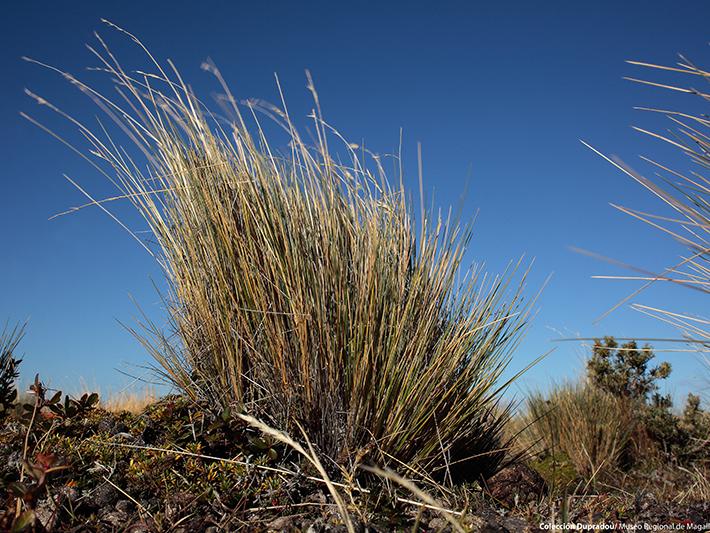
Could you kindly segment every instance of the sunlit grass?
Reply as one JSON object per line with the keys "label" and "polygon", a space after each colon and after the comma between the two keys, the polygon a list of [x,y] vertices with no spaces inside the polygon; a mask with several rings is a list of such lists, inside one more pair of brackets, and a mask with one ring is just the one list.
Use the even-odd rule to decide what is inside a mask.
{"label": "sunlit grass", "polygon": [[615,470],[631,436],[631,419],[628,404],[606,392],[585,382],[554,385],[547,393],[533,393],[528,396],[524,411],[518,423],[520,428],[520,444],[533,456],[541,459],[549,458],[553,461],[570,461],[575,471],[588,481]]}
{"label": "sunlit grass", "polygon": [[[88,199],[123,226],[161,265],[169,288],[165,301],[171,325],[167,332],[148,321],[135,331],[158,362],[162,374],[192,398],[221,409],[230,406],[266,420],[274,427],[298,434],[301,426],[320,451],[342,465],[368,455],[430,478],[452,477],[449,464],[456,464],[454,477],[464,478],[490,474],[503,462],[508,444],[502,432],[510,413],[501,398],[509,383],[501,379],[529,315],[516,263],[502,276],[489,277],[479,268],[467,269],[463,263],[471,235],[470,225],[461,225],[450,215],[423,211],[416,222],[399,174],[394,187],[386,176],[380,159],[344,141],[322,118],[317,94],[308,78],[316,109],[311,115],[313,143],[303,141],[282,101],[280,108],[253,101],[239,107],[214,64],[204,65],[222,84],[231,117],[217,120],[171,67],[164,68],[144,49],[155,72],[127,73],[100,40],[102,48],[94,51],[122,98],[113,100],[66,73],[61,73],[113,119],[134,145],[133,156],[103,130],[96,132],[69,117],[90,145],[87,157],[119,190],[116,196],[100,202],[73,180]],[[150,228],[152,245],[111,213],[109,201],[129,200]],[[287,134],[284,150],[271,145],[256,113],[267,113]],[[35,96],[36,101],[65,115],[45,99]]]}

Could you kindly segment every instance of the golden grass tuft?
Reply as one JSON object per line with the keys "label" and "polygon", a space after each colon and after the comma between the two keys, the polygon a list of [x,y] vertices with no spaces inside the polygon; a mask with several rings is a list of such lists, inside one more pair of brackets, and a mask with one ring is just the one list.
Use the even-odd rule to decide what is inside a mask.
{"label": "golden grass tuft", "polygon": [[554,385],[547,394],[535,393],[529,394],[523,415],[518,423],[521,427],[519,437],[523,446],[534,456],[558,461],[562,458],[570,461],[576,472],[589,481],[614,471],[617,467],[631,436],[632,420],[626,403],[610,394],[585,382]]}
{"label": "golden grass tuft", "polygon": [[147,387],[138,391],[135,390],[123,391],[115,393],[109,393],[105,395],[101,395],[100,406],[108,411],[116,413],[123,412],[128,412],[133,414],[137,414],[145,410],[146,407],[156,402],[159,398],[154,388]]}
{"label": "golden grass tuft", "polygon": [[[368,451],[382,461],[406,462],[411,470],[442,479],[450,468],[461,478],[491,474],[505,458],[507,444],[501,431],[511,412],[500,401],[509,381],[501,380],[528,316],[529,304],[523,301],[522,281],[515,278],[520,262],[501,276],[489,277],[480,268],[466,269],[463,262],[471,234],[471,225],[461,225],[452,216],[423,212],[416,223],[399,174],[397,187],[390,184],[379,158],[352,146],[322,119],[318,97],[309,76],[315,107],[312,115],[313,144],[303,141],[283,101],[281,108],[251,101],[240,107],[214,65],[204,65],[221,83],[231,118],[218,120],[187,86],[171,63],[165,69],[134,36],[109,24],[131,38],[145,52],[155,72],[128,73],[99,37],[100,50],[92,50],[122,97],[115,101],[66,73],[59,72],[97,104],[137,148],[132,155],[103,130],[97,133],[69,117],[90,146],[86,158],[118,188],[118,196],[100,202],[74,182],[89,200],[120,223],[162,266],[169,289],[165,299],[171,326],[167,332],[147,320],[135,332],[159,364],[161,374],[191,397],[221,409],[229,405],[268,421],[269,425],[300,435],[301,427],[320,451],[341,464]],[[150,229],[151,245],[109,211],[107,202],[119,199],[129,200]],[[282,152],[271,146],[257,113],[267,113],[287,136]],[[37,102],[67,116],[46,99],[35,97]]]}

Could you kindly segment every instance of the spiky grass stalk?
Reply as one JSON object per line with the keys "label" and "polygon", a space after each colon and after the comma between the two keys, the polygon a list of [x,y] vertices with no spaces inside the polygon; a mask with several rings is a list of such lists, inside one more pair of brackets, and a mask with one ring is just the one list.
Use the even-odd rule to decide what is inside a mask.
{"label": "spiky grass stalk", "polygon": [[[165,299],[177,343],[148,321],[136,332],[158,362],[162,373],[190,396],[220,406],[237,403],[246,412],[267,419],[271,425],[298,434],[301,426],[321,451],[340,463],[366,447],[438,476],[453,462],[460,477],[490,474],[506,456],[501,431],[510,411],[500,403],[508,382],[501,381],[530,309],[522,300],[522,282],[513,282],[519,263],[503,275],[490,280],[480,269],[466,270],[462,264],[471,233],[449,217],[427,215],[417,228],[402,187],[391,187],[377,157],[372,162],[345,141],[332,156],[328,144],[343,138],[322,120],[316,92],[308,79],[317,109],[313,113],[314,147],[301,140],[284,103],[281,108],[250,102],[245,106],[254,122],[251,130],[215,65],[205,65],[222,84],[233,117],[228,126],[215,118],[182,80],[172,64],[165,70],[132,35],[118,28],[143,49],[156,72],[128,74],[100,38],[101,50],[92,50],[124,99],[115,102],[67,73],[60,73],[107,113],[135,145],[142,158],[135,160],[103,131],[100,135],[67,116],[90,143],[89,161],[118,187],[119,195],[99,202],[81,187],[90,204],[100,207],[129,231],[162,265],[169,289]],[[108,200],[128,199],[149,225],[156,247],[149,246],[108,210]],[[281,155],[271,147],[256,112],[267,112],[286,133],[289,148]],[[36,96],[38,102],[66,116],[46,100]]]}
{"label": "spiky grass stalk", "polygon": [[[710,179],[707,175],[710,165],[710,121],[705,113],[687,113],[674,110],[638,108],[645,111],[665,114],[675,129],[666,134],[662,134],[635,127],[638,131],[673,147],[690,160],[692,166],[685,172],[675,170],[660,162],[650,158],[641,158],[653,166],[659,179],[652,180],[636,172],[617,159],[608,157],[591,148],[635,180],[669,207],[672,214],[668,216],[648,213],[621,206],[614,207],[664,233],[687,248],[687,253],[661,273],[642,272],[644,276],[620,278],[644,281],[642,286],[616,304],[609,312],[628,302],[637,310],[677,327],[691,344],[691,348],[703,353],[705,359],[710,351],[710,318],[641,304],[633,301],[637,295],[656,282],[669,282],[702,294],[710,294]],[[626,78],[632,81],[696,97],[704,104],[710,101],[710,94],[703,89],[694,88],[710,81],[710,73],[696,66],[681,56],[679,63],[671,67],[629,60],[632,65],[683,75],[692,80],[692,86],[668,85],[635,78]]]}

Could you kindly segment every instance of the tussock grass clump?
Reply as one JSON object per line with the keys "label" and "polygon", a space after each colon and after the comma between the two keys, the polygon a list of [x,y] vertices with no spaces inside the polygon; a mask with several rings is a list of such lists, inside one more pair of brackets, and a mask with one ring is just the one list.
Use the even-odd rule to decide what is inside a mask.
{"label": "tussock grass clump", "polygon": [[586,382],[562,384],[555,386],[546,394],[534,393],[528,397],[523,418],[524,428],[521,433],[521,439],[532,453],[543,460],[549,457],[552,461],[569,460],[576,472],[588,481],[612,471],[619,466],[620,459],[628,444],[631,433],[632,422],[627,403],[605,391]]}
{"label": "tussock grass clump", "polygon": [[[162,264],[169,289],[165,298],[172,327],[166,334],[149,322],[138,332],[160,365],[161,372],[190,396],[221,408],[232,404],[298,436],[301,428],[321,451],[340,463],[371,450],[378,458],[406,462],[410,470],[441,478],[448,469],[453,477],[487,475],[497,468],[505,454],[502,430],[510,412],[500,401],[506,385],[500,379],[521,332],[529,308],[522,302],[521,284],[513,281],[517,265],[501,277],[489,278],[480,269],[466,270],[462,265],[471,230],[451,218],[422,213],[425,219],[416,224],[402,185],[391,186],[378,159],[344,142],[321,118],[317,96],[309,80],[317,110],[312,114],[314,139],[312,146],[300,137],[286,109],[252,101],[245,104],[253,121],[250,127],[214,65],[205,65],[222,82],[231,116],[229,123],[216,119],[173,70],[170,75],[152,57],[154,73],[128,74],[105,47],[96,53],[124,100],[115,102],[66,73],[62,73],[113,118],[141,152],[147,168],[112,141],[73,121],[91,144],[92,161],[109,165],[99,167],[146,220],[156,246],[134,236]],[[287,134],[287,148],[280,154],[269,143],[255,111],[266,111]],[[335,152],[328,147],[334,140],[341,143]],[[90,197],[91,205],[107,206]]]}
{"label": "tussock grass clump", "polygon": [[146,407],[155,403],[159,398],[154,388],[147,386],[140,390],[123,390],[115,393],[109,392],[106,396],[101,398],[101,407],[106,410],[113,413],[128,412],[135,414],[142,412]]}

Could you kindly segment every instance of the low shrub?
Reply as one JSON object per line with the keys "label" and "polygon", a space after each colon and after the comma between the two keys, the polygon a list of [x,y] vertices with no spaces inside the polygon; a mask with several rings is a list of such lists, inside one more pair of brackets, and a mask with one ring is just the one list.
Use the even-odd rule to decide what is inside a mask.
{"label": "low shrub", "polygon": [[710,414],[701,408],[699,396],[689,394],[681,414],[673,413],[671,402],[656,402],[642,406],[639,414],[644,430],[651,440],[651,444],[655,449],[640,449],[641,455],[656,456],[657,460],[674,463],[681,466],[689,466],[699,461],[710,461]]}
{"label": "low shrub", "polygon": [[[667,362],[662,362],[656,366],[650,366],[654,356],[652,347],[647,343],[641,349],[633,339],[621,345],[612,337],[608,336],[603,339],[595,339],[592,350],[592,354],[587,363],[587,374],[592,384],[597,387],[608,392],[616,397],[626,399],[635,402],[645,403],[659,391],[659,380],[669,378],[673,367]],[[656,399],[657,402],[670,401],[667,397]]]}
{"label": "low shrub", "polygon": [[587,376],[592,385],[627,403],[629,412],[633,413],[633,431],[631,437],[632,445],[625,457],[626,464],[663,461],[686,465],[707,457],[707,444],[710,434],[707,414],[701,407],[700,397],[692,394],[688,396],[682,415],[674,412],[671,396],[660,394],[659,382],[669,377],[672,369],[669,363],[663,361],[653,367],[654,354],[652,347],[647,344],[641,349],[633,339],[620,346],[613,337],[595,340],[591,356],[587,363]]}

